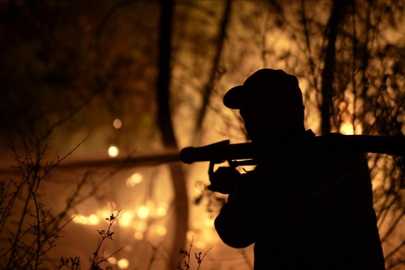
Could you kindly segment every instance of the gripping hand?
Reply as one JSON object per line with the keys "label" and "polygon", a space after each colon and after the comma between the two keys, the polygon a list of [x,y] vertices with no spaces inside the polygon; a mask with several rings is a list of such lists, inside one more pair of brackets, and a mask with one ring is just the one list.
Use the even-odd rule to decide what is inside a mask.
{"label": "gripping hand", "polygon": [[208,187],[209,190],[218,192],[224,194],[229,194],[235,187],[240,174],[235,168],[231,167],[222,167],[218,168],[214,173],[214,168],[215,162],[211,161],[209,167],[209,179],[211,183]]}

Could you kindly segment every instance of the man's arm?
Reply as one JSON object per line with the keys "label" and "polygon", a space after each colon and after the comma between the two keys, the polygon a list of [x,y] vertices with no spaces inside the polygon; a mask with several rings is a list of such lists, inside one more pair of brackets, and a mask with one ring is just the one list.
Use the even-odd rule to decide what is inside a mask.
{"label": "man's arm", "polygon": [[213,170],[214,162],[210,163],[209,173],[211,184],[209,187],[210,190],[219,192],[225,194],[229,194],[227,203],[225,203],[215,221],[215,227],[218,234],[223,242],[228,245],[235,248],[243,248],[248,246],[254,242],[255,236],[255,221],[254,210],[249,202],[251,196],[247,195],[247,191],[249,194],[248,180],[242,178],[247,178],[246,175],[240,175],[236,169],[229,167],[220,167],[215,173]]}

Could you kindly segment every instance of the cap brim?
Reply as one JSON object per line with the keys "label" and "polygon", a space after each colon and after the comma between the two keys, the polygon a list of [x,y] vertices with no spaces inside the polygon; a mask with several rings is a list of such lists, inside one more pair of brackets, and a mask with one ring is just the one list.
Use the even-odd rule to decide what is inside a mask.
{"label": "cap brim", "polygon": [[223,102],[226,107],[233,109],[239,109],[242,107],[243,99],[243,94],[245,90],[244,86],[237,86],[233,88],[232,88],[224,95]]}

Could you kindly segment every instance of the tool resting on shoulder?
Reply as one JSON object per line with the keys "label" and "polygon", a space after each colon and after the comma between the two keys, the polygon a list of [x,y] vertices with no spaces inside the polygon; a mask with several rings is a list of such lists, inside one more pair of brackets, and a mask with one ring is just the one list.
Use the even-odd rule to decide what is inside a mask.
{"label": "tool resting on shoulder", "polygon": [[[180,160],[186,164],[190,164],[197,162],[215,161],[216,162],[238,160],[234,165],[255,165],[255,150],[252,143],[248,143],[230,144],[230,140],[226,140],[200,147],[185,147],[180,153]],[[314,137],[320,144],[331,145],[336,145],[339,147],[348,149],[353,151],[357,151],[367,153],[375,153],[399,156],[405,156],[405,137],[378,136],[364,135],[344,135],[337,133],[332,133],[327,135]]]}

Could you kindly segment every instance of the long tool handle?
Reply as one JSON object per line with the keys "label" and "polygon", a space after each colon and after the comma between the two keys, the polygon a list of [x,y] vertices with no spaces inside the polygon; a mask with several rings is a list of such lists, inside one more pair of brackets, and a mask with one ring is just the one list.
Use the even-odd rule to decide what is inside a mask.
{"label": "long tool handle", "polygon": [[[326,147],[331,146],[367,153],[376,153],[400,156],[405,156],[405,137],[376,136],[364,135],[344,135],[337,133],[332,133],[327,135],[315,137],[315,140]],[[229,144],[229,140],[224,141],[201,147],[188,147],[183,149],[180,153],[180,160],[185,163],[190,164],[195,162],[216,161],[251,159],[255,159],[255,152],[252,143]]]}

